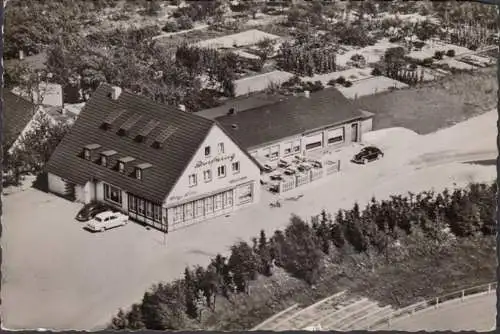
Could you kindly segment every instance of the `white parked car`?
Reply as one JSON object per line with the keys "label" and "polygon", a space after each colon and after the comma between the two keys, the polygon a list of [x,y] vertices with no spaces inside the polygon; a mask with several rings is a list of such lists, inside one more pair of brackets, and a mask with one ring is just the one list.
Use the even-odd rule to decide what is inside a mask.
{"label": "white parked car", "polygon": [[92,231],[97,232],[102,232],[112,228],[126,225],[128,223],[129,217],[126,215],[119,212],[106,211],[96,215],[90,222],[86,224],[86,228]]}

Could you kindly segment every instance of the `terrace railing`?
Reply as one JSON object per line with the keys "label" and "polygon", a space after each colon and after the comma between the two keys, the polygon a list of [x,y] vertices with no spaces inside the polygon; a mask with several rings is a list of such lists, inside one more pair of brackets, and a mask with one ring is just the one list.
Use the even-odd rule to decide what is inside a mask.
{"label": "terrace railing", "polygon": [[395,311],[382,318],[378,319],[365,329],[375,329],[373,328],[384,329],[380,326],[390,329],[392,324],[397,321],[402,320],[402,318],[412,316],[418,312],[427,310],[431,308],[438,308],[443,304],[450,302],[463,301],[468,297],[478,296],[480,295],[489,294],[496,290],[497,286],[497,282],[481,285],[457,291],[437,297],[423,301]]}

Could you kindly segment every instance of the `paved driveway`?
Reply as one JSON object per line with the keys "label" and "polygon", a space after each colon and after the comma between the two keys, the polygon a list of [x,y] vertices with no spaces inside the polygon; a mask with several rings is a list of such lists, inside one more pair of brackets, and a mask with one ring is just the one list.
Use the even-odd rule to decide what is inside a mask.
{"label": "paved driveway", "polygon": [[[459,301],[455,301],[449,304],[445,304],[437,309],[432,309],[426,310],[404,319],[394,322],[389,330],[408,331],[478,331],[482,332],[490,331],[494,328],[496,319],[496,293],[468,298],[463,302]],[[387,330],[386,326],[385,328],[379,328],[379,330]]]}

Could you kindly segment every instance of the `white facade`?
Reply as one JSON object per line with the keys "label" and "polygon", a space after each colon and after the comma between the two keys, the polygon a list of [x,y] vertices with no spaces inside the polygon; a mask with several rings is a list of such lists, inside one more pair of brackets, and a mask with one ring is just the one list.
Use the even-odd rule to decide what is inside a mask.
{"label": "white facade", "polygon": [[269,161],[270,162],[276,161],[282,158],[292,157],[296,155],[307,155],[307,153],[322,149],[335,149],[349,144],[353,142],[361,142],[362,132],[366,132],[371,130],[371,119],[364,121],[355,121],[335,126],[325,128],[305,134],[285,138],[261,146],[250,148],[250,154],[260,161],[263,162]]}
{"label": "white facade", "polygon": [[209,218],[225,214],[258,201],[260,197],[260,168],[217,126],[213,126],[206,138],[163,204],[167,211],[169,230],[177,229]]}

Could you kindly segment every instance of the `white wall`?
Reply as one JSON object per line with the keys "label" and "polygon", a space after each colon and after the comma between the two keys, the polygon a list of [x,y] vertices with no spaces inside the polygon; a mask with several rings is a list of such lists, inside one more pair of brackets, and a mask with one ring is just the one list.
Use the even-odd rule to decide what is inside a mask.
{"label": "white wall", "polygon": [[363,134],[372,131],[373,127],[373,118],[369,118],[364,120],[361,122],[361,133]]}
{"label": "white wall", "polygon": [[[189,198],[196,197],[228,188],[235,187],[253,180],[259,184],[260,174],[260,168],[215,124],[196,153],[164,202],[164,206],[171,206],[189,200]],[[221,178],[217,177],[217,166],[226,165],[226,176]],[[240,172],[235,175],[232,170],[232,162],[240,161]],[[209,182],[205,182],[203,172],[206,170],[212,170],[212,180]],[[189,175],[197,174],[197,183],[194,187],[189,185]],[[224,153],[220,154],[217,151],[220,142],[224,143]],[[205,157],[205,146],[211,146],[211,153],[209,157]],[[201,166],[196,165],[200,163],[209,163],[212,161],[213,163]],[[213,160],[217,158],[221,159],[219,162]],[[261,187],[257,187],[256,191],[257,193]]]}
{"label": "white wall", "polygon": [[64,195],[65,195],[66,189],[66,184],[62,179],[62,178],[53,174],[49,173],[48,174],[48,185],[49,191],[57,194]]}

